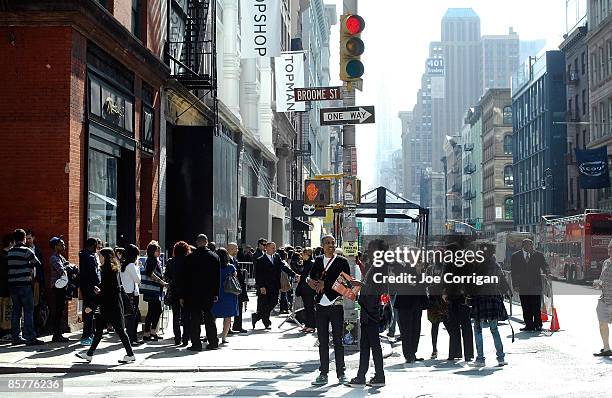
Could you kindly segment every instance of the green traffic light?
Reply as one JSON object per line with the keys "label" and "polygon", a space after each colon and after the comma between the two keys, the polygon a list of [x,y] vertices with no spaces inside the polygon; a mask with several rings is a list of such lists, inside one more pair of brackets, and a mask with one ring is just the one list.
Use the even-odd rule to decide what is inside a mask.
{"label": "green traffic light", "polygon": [[348,77],[353,78],[360,78],[364,73],[364,66],[362,62],[358,60],[351,60],[346,63],[345,70]]}

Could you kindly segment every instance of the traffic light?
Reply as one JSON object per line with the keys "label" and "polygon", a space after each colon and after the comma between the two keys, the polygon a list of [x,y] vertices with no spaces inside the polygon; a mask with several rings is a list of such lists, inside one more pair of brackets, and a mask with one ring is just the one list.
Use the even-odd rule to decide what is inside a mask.
{"label": "traffic light", "polygon": [[364,73],[364,66],[360,59],[365,49],[364,43],[361,39],[361,33],[365,26],[364,20],[361,16],[353,14],[341,15],[340,24],[340,80],[347,82],[351,82],[360,80]]}
{"label": "traffic light", "polygon": [[328,206],[331,202],[331,180],[327,179],[307,179],[305,181],[304,204],[319,206]]}

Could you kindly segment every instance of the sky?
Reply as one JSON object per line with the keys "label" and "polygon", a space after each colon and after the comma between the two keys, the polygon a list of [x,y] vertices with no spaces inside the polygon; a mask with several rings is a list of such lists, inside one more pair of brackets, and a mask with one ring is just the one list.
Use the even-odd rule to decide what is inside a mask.
{"label": "sky", "polygon": [[[365,65],[364,91],[357,94],[357,105],[372,105],[382,109],[385,101],[388,114],[376,114],[377,122],[384,118],[390,118],[398,137],[401,136],[401,126],[397,115],[399,111],[412,110],[416,100],[416,95],[424,69],[430,42],[440,40],[441,20],[447,8],[473,8],[480,18],[482,35],[498,35],[507,34],[510,26],[518,33],[520,40],[546,39],[546,49],[558,49],[566,29],[566,0],[468,0],[359,0],[358,11],[367,24],[361,38],[365,44],[365,52],[361,59]],[[376,147],[377,134],[376,125],[357,126],[358,173],[366,188],[373,188],[375,173],[372,149]],[[338,77],[338,60],[339,24],[331,28],[331,65],[332,85],[340,84]],[[324,0],[326,4],[336,4],[339,17],[342,13],[342,0]]]}

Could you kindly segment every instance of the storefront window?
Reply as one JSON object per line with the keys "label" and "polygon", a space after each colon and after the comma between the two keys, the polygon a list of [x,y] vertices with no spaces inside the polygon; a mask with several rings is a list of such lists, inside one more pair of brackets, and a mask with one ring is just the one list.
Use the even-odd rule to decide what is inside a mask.
{"label": "storefront window", "polygon": [[107,85],[94,77],[90,77],[90,82],[89,109],[90,115],[97,119],[97,120],[113,127],[117,127],[129,134],[126,135],[133,135],[134,128],[133,117],[133,100],[117,90]]}
{"label": "storefront window", "polygon": [[107,246],[115,246],[117,242],[117,204],[118,200],[117,189],[117,182],[118,158],[96,150],[90,149],[89,154],[88,188],[87,229],[87,236],[100,238]]}

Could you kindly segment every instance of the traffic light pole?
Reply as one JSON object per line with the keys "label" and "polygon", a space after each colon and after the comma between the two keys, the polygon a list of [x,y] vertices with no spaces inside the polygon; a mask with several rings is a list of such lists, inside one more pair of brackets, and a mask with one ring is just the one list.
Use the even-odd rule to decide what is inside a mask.
{"label": "traffic light pole", "polygon": [[[354,344],[346,344],[347,350],[359,350],[360,329],[359,318],[359,313],[356,309],[355,303],[349,300],[345,300],[344,308],[345,310],[345,317],[343,336],[350,332],[355,338]],[[343,152],[343,174],[347,177],[354,177],[352,173],[352,156],[356,156],[356,151],[352,150],[356,146],[355,131],[355,125],[344,125],[342,130],[343,134],[342,138]],[[344,107],[355,106],[355,89],[345,82],[343,86],[343,95]],[[357,8],[357,0],[343,0],[343,14],[354,14],[358,15]],[[355,217],[356,211],[355,207],[348,208],[345,206],[344,211],[352,214],[347,218],[343,217],[343,223],[355,223]],[[351,275],[356,275],[357,266],[356,268],[355,256],[347,256],[350,266]]]}

